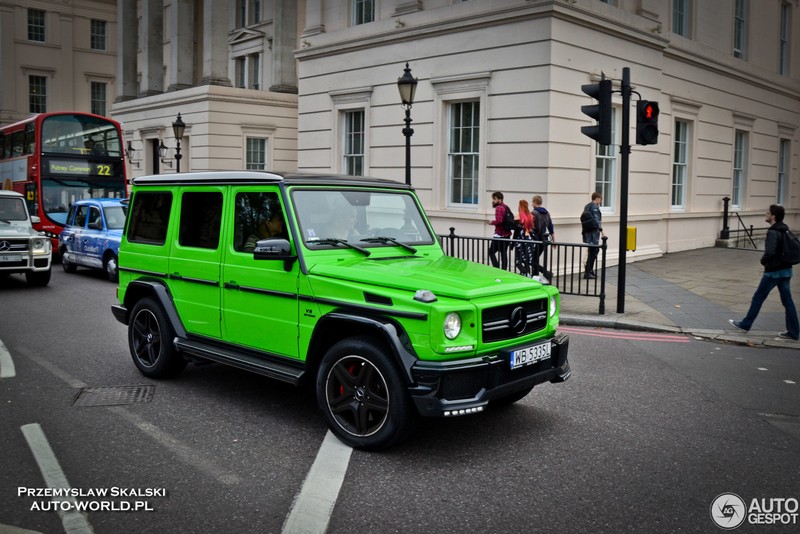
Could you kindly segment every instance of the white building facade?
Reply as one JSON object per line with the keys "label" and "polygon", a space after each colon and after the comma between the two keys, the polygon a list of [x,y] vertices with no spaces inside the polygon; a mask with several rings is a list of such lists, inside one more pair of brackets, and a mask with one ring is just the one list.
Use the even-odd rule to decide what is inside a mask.
{"label": "white building facade", "polygon": [[[615,262],[622,204],[620,144],[623,100],[614,92],[614,144],[602,148],[579,131],[593,122],[580,108],[595,103],[580,87],[608,77],[619,92],[623,68],[629,68],[635,98],[658,102],[660,135],[657,144],[631,147],[627,225],[637,227],[637,251],[627,254],[629,260],[713,245],[722,230],[724,197],[729,199],[732,230],[740,223],[763,227],[763,213],[772,202],[785,205],[789,226],[800,228],[800,2],[793,0],[107,0],[0,2],[1,123],[14,122],[34,112],[30,105],[43,101],[48,111],[63,109],[93,110],[95,84],[106,83],[106,113],[123,123],[132,176],[163,172],[243,169],[299,170],[370,175],[405,180],[404,114],[396,84],[407,61],[418,82],[412,113],[411,179],[439,233],[490,236],[491,194],[500,190],[516,213],[517,201],[541,194],[556,226],[557,241],[580,242],[579,215],[593,191],[601,191],[610,262]],[[181,140],[174,139],[172,124],[179,114],[187,127]],[[46,96],[39,99],[30,79],[46,79]],[[631,143],[635,140],[635,102],[631,103]],[[105,49],[98,51],[101,22],[105,21]],[[45,37],[42,42],[37,29],[43,16]]]}
{"label": "white building facade", "polygon": [[[455,226],[458,235],[490,235],[491,194],[498,189],[515,212],[518,201],[539,193],[553,216],[558,241],[580,242],[579,215],[593,190],[603,193],[604,230],[609,237],[609,260],[615,261],[619,229],[621,96],[614,93],[614,146],[602,147],[580,133],[580,127],[594,123],[579,108],[596,102],[581,91],[581,85],[595,83],[605,74],[619,91],[623,68],[630,68],[633,89],[643,99],[660,103],[658,144],[631,148],[627,224],[638,228],[637,251],[627,255],[631,259],[714,245],[722,229],[723,197],[748,226],[764,227],[763,213],[772,202],[785,205],[789,225],[799,225],[800,62],[798,2],[791,0],[614,0],[495,0],[355,1],[307,0],[305,26],[297,53],[299,80],[299,167],[306,170],[348,172],[353,158],[351,146],[364,146],[361,161],[365,174],[403,180],[403,115],[395,82],[407,61],[418,82],[412,113],[412,180],[440,234]],[[631,109],[631,143],[635,142],[635,101]],[[372,20],[363,20],[364,5],[373,10]],[[353,143],[354,130],[363,143]]]}

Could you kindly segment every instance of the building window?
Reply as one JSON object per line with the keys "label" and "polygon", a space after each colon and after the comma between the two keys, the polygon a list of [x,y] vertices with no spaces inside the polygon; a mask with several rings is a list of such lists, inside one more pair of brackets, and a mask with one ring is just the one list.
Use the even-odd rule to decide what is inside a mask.
{"label": "building window", "polygon": [[778,168],[777,187],[776,202],[783,205],[787,198],[788,170],[790,167],[790,141],[787,139],[780,139],[779,144],[779,155]]}
{"label": "building window", "polygon": [[31,75],[29,78],[29,113],[43,113],[47,111],[46,104],[46,86],[47,79],[43,76],[37,76]]}
{"label": "building window", "polygon": [[106,50],[106,41],[107,37],[106,30],[106,21],[96,20],[92,19],[91,22],[91,30],[90,45],[93,50]]}
{"label": "building window", "polygon": [[46,42],[45,23],[45,12],[37,9],[28,9],[28,40],[33,41],[42,42]]}
{"label": "building window", "polygon": [[689,0],[673,0],[672,17],[672,29],[673,33],[685,37],[689,37]]}
{"label": "building window", "polygon": [[251,170],[267,170],[266,150],[267,142],[265,138],[247,137],[246,142],[246,169]]}
{"label": "building window", "polygon": [[671,204],[672,208],[685,208],[687,179],[688,173],[688,123],[683,121],[677,120],[675,124],[674,149],[671,195]]}
{"label": "building window", "polygon": [[791,17],[790,6],[786,1],[781,4],[780,21],[779,52],[779,74],[784,75],[789,75],[789,61]]}
{"label": "building window", "polygon": [[236,15],[236,28],[243,28],[261,22],[261,18],[262,4],[261,0],[238,0]]}
{"label": "building window", "polygon": [[450,185],[450,202],[456,204],[478,204],[478,195],[480,124],[480,103],[476,101],[449,104],[448,178]]}
{"label": "building window", "polygon": [[106,115],[107,95],[106,91],[107,89],[107,84],[100,82],[91,82],[91,113],[99,115]]}
{"label": "building window", "polygon": [[736,0],[735,4],[734,23],[734,57],[744,59],[745,57],[746,35],[746,20],[748,3],[747,0]]}
{"label": "building window", "polygon": [[259,89],[261,73],[260,58],[260,54],[252,54],[247,56],[241,56],[234,59],[234,86],[240,88]]}
{"label": "building window", "polygon": [[365,114],[363,110],[344,111],[344,139],[343,170],[346,174],[360,176],[364,174],[365,120]]}
{"label": "building window", "polygon": [[[609,208],[613,207],[615,192],[617,161],[617,153],[616,146],[613,142],[609,145],[596,144],[596,169],[595,186],[594,190],[602,195],[602,207]],[[611,137],[613,141],[617,136],[617,109],[612,109],[612,128]]]}
{"label": "building window", "polygon": [[746,177],[745,168],[746,162],[747,140],[747,133],[737,129],[735,133],[734,154],[731,205],[734,207],[741,207],[743,204],[743,190]]}
{"label": "building window", "polygon": [[359,25],[375,21],[375,4],[374,0],[353,0],[353,25]]}

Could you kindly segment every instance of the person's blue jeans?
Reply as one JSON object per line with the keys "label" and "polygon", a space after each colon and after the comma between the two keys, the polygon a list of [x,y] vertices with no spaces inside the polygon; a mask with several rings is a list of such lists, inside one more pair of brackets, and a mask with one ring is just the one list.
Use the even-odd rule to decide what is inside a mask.
{"label": "person's blue jeans", "polygon": [[791,279],[790,277],[777,278],[764,275],[761,280],[753,296],[751,304],[746,316],[740,323],[741,327],[748,331],[751,328],[764,302],[773,288],[777,286],[779,291],[781,301],[785,309],[785,320],[787,330],[790,336],[796,339],[800,336],[800,324],[798,320],[797,310],[792,298],[790,285]]}

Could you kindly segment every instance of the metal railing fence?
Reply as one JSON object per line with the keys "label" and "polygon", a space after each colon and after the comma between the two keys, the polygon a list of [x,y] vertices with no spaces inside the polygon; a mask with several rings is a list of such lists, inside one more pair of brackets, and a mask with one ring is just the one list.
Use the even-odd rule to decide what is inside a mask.
{"label": "metal railing fence", "polygon": [[[488,249],[493,242],[500,241],[506,246],[505,253],[508,257],[507,270],[521,274],[525,267],[524,259],[527,255],[525,247],[533,247],[532,253],[534,260],[532,268],[542,274],[563,294],[593,297],[599,298],[599,314],[605,314],[607,238],[603,237],[600,245],[591,245],[583,243],[569,243],[512,239],[501,239],[456,235],[454,227],[450,227],[450,235],[438,235],[445,253],[450,256],[488,265],[492,265]],[[597,249],[596,278],[584,278],[584,271],[589,249]]]}

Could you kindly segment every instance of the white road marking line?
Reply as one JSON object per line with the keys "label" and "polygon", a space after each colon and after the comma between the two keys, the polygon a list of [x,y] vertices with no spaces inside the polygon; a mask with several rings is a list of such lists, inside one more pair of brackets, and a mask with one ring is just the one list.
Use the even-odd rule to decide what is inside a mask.
{"label": "white road marking line", "polygon": [[[210,461],[205,459],[203,454],[185,445],[171,435],[133,413],[120,406],[108,406],[106,408],[129,422],[152,439],[172,452],[183,463],[200,471],[226,485],[231,485],[239,483],[240,479]],[[51,362],[22,348],[19,352],[47,370],[58,378],[67,383],[70,387],[78,389],[87,387],[87,384],[77,379]]]}
{"label": "white road marking line", "polygon": [[[69,489],[70,485],[39,424],[22,425],[21,429],[38,465],[44,480],[49,488]],[[90,534],[94,532],[86,516],[75,508],[75,497],[63,497],[62,500],[73,504],[67,512],[59,506],[58,513],[61,518],[62,524],[67,534]]]}
{"label": "white road marking line", "polygon": [[341,443],[332,433],[328,431],[312,466],[285,522],[282,529],[282,534],[309,534],[326,532],[328,524],[349,464],[352,448]]}
{"label": "white road marking line", "polygon": [[796,384],[796,382],[792,380],[785,380],[783,381],[787,384]]}
{"label": "white road marking line", "polygon": [[9,352],[0,339],[0,378],[10,378],[16,375],[14,363]]}

